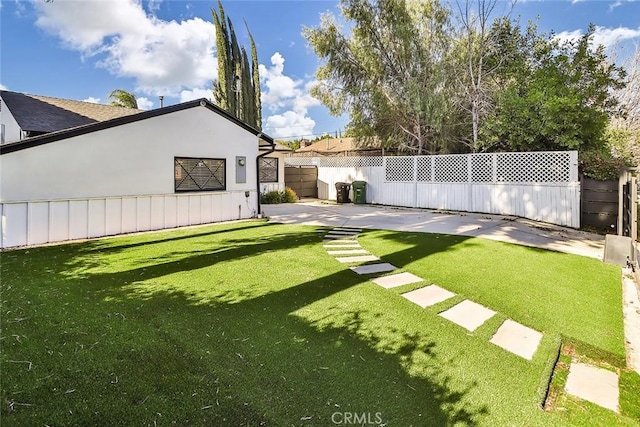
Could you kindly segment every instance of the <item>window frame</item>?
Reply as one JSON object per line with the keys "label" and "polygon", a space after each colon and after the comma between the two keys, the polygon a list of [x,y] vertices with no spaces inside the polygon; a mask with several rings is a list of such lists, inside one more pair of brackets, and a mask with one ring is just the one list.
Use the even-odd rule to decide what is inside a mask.
{"label": "window frame", "polygon": [[[260,157],[260,161],[258,171],[260,183],[278,183],[279,181],[279,174],[280,162],[278,157]],[[263,168],[262,167],[262,162],[267,159],[270,160],[275,160],[275,180],[263,180],[262,173]]]}
{"label": "window frame", "polygon": [[[177,193],[200,192],[207,192],[226,191],[227,185],[227,158],[221,158],[198,157],[180,156],[174,156],[173,168],[174,192]],[[191,176],[184,166],[180,164],[180,166],[187,175],[179,184],[176,178],[176,166],[179,166],[178,160],[216,161],[221,162],[223,182],[221,183],[223,188],[209,188],[187,189],[180,189],[179,186],[184,180]],[[197,181],[192,178],[193,181],[198,185]],[[212,176],[215,177],[215,176],[212,171]],[[216,181],[219,181],[216,176]]]}

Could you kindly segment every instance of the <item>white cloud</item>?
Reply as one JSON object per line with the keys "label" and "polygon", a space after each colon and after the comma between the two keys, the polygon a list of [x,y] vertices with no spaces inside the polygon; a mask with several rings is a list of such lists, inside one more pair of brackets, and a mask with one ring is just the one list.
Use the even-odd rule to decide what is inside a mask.
{"label": "white cloud", "polygon": [[213,99],[213,94],[212,89],[200,88],[195,88],[190,90],[182,90],[180,93],[180,102],[186,102],[192,100],[198,99],[205,98],[210,100]]}
{"label": "white cloud", "polygon": [[199,87],[217,78],[217,62],[214,57],[215,31],[213,24],[198,17],[181,21],[164,21],[146,12],[138,0],[85,1],[57,0],[54,5],[42,2],[34,2],[38,15],[36,25],[59,37],[67,48],[81,52],[85,60],[94,58],[97,65],[103,67],[116,76],[135,78],[137,90],[147,94],[156,95],[160,94],[177,96],[183,87]]}
{"label": "white cloud", "polygon": [[295,81],[290,77],[283,74],[285,58],[279,52],[275,52],[270,59],[272,66],[268,68],[261,64],[259,68],[260,77],[267,89],[262,95],[262,101],[270,110],[274,111],[284,106],[286,102],[296,97],[300,93],[299,86],[303,83],[301,80]]}
{"label": "white cloud", "polygon": [[99,104],[101,100],[100,98],[92,97],[91,96],[87,98],[82,100],[84,102],[92,103],[97,104]]}
{"label": "white cloud", "polygon": [[285,58],[277,51],[270,59],[271,67],[260,65],[260,78],[266,90],[262,94],[262,105],[273,114],[266,119],[265,130],[269,135],[278,138],[291,138],[303,135],[311,135],[316,122],[308,116],[308,108],[319,105],[319,101],[310,95],[310,89],[314,82],[305,82],[301,79],[296,80],[284,74],[284,68]]}
{"label": "white cloud", "polygon": [[7,86],[6,86],[2,84],[0,84],[0,90],[8,90]]}
{"label": "white cloud", "polygon": [[275,138],[288,139],[296,138],[302,135],[309,136],[313,134],[313,130],[316,124],[314,120],[307,116],[294,111],[287,111],[281,114],[272,115],[267,118],[265,129],[269,135]]}
{"label": "white cloud", "polygon": [[149,0],[148,4],[148,8],[151,13],[155,14],[160,8],[162,1],[163,0]]}
{"label": "white cloud", "polygon": [[146,97],[139,97],[135,99],[137,100],[136,101],[139,109],[144,110],[148,110],[153,108],[154,104],[154,102]]}
{"label": "white cloud", "polygon": [[[593,44],[596,46],[603,45],[607,48],[610,48],[621,42],[634,39],[640,38],[640,26],[636,29],[624,27],[612,28],[597,26],[593,36]],[[556,35],[556,39],[560,40],[561,42],[575,40],[581,37],[583,34],[583,30],[576,30],[572,31],[564,31]]]}

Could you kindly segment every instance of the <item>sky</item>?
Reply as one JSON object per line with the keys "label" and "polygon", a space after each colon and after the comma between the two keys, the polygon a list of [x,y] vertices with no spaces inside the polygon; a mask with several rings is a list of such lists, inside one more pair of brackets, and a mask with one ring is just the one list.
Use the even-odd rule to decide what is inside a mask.
{"label": "sky", "polygon": [[[90,102],[109,103],[108,94],[116,88],[135,93],[140,109],[159,108],[159,95],[164,96],[164,106],[199,98],[211,98],[212,81],[217,77],[215,34],[210,11],[217,4],[212,0],[12,0],[0,0],[0,89]],[[323,13],[339,14],[338,2],[327,0],[225,0],[223,4],[226,14],[233,21],[240,43],[248,47],[250,42],[242,20],[247,22],[256,42],[260,66],[264,132],[278,139],[312,138],[322,134],[343,132],[348,121],[347,115],[335,117],[310,94],[319,60],[302,35],[303,26],[317,26]],[[624,58],[640,40],[640,1],[632,0],[520,0],[511,14],[523,23],[536,18],[539,31],[552,32],[562,39],[581,36],[591,22],[597,26],[596,42],[611,46],[617,45],[617,58]],[[498,9],[509,10],[506,0]]]}

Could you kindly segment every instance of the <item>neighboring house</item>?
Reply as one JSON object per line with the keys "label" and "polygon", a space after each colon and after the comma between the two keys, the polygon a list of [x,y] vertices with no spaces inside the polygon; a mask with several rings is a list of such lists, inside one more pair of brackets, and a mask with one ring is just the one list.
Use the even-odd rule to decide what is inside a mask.
{"label": "neighboring house", "polygon": [[261,158],[274,152],[275,144],[272,138],[233,117],[205,99],[196,100],[148,111],[135,111],[130,114],[104,120],[76,113],[60,111],[59,117],[48,107],[39,106],[47,111],[46,123],[56,123],[60,120],[69,124],[73,113],[91,122],[64,129],[36,127],[24,123],[37,123],[30,110],[13,107],[26,100],[18,94],[2,91],[2,118],[12,118],[22,132],[49,132],[20,140],[0,145],[0,247],[10,247],[126,233],[254,217],[260,213],[258,164]]}
{"label": "neighboring house", "polygon": [[6,143],[18,141],[27,138],[62,130],[135,114],[142,112],[142,110],[49,97],[6,91],[0,91],[0,122],[2,126],[0,143]]}
{"label": "neighboring house", "polygon": [[383,149],[378,145],[362,146],[356,142],[356,138],[350,137],[344,137],[342,138],[327,138],[302,147],[294,152],[291,156],[298,157],[316,157],[339,156],[370,156],[393,155],[392,150]]}
{"label": "neighboring house", "polygon": [[285,158],[289,156],[293,150],[285,145],[275,142],[275,151],[267,156],[260,158],[259,162],[260,184],[261,192],[266,193],[272,191],[283,191],[285,188],[285,171],[284,166]]}

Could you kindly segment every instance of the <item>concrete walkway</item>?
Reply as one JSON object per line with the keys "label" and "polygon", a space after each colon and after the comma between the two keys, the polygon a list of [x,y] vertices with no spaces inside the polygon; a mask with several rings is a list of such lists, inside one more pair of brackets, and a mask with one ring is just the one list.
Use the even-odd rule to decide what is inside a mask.
{"label": "concrete walkway", "polygon": [[315,200],[292,204],[264,205],[263,212],[271,221],[280,223],[363,228],[462,235],[479,237],[595,258],[602,259],[604,247],[604,236],[520,218],[485,214],[440,212],[431,210],[406,208],[400,208],[372,205],[334,204]]}

